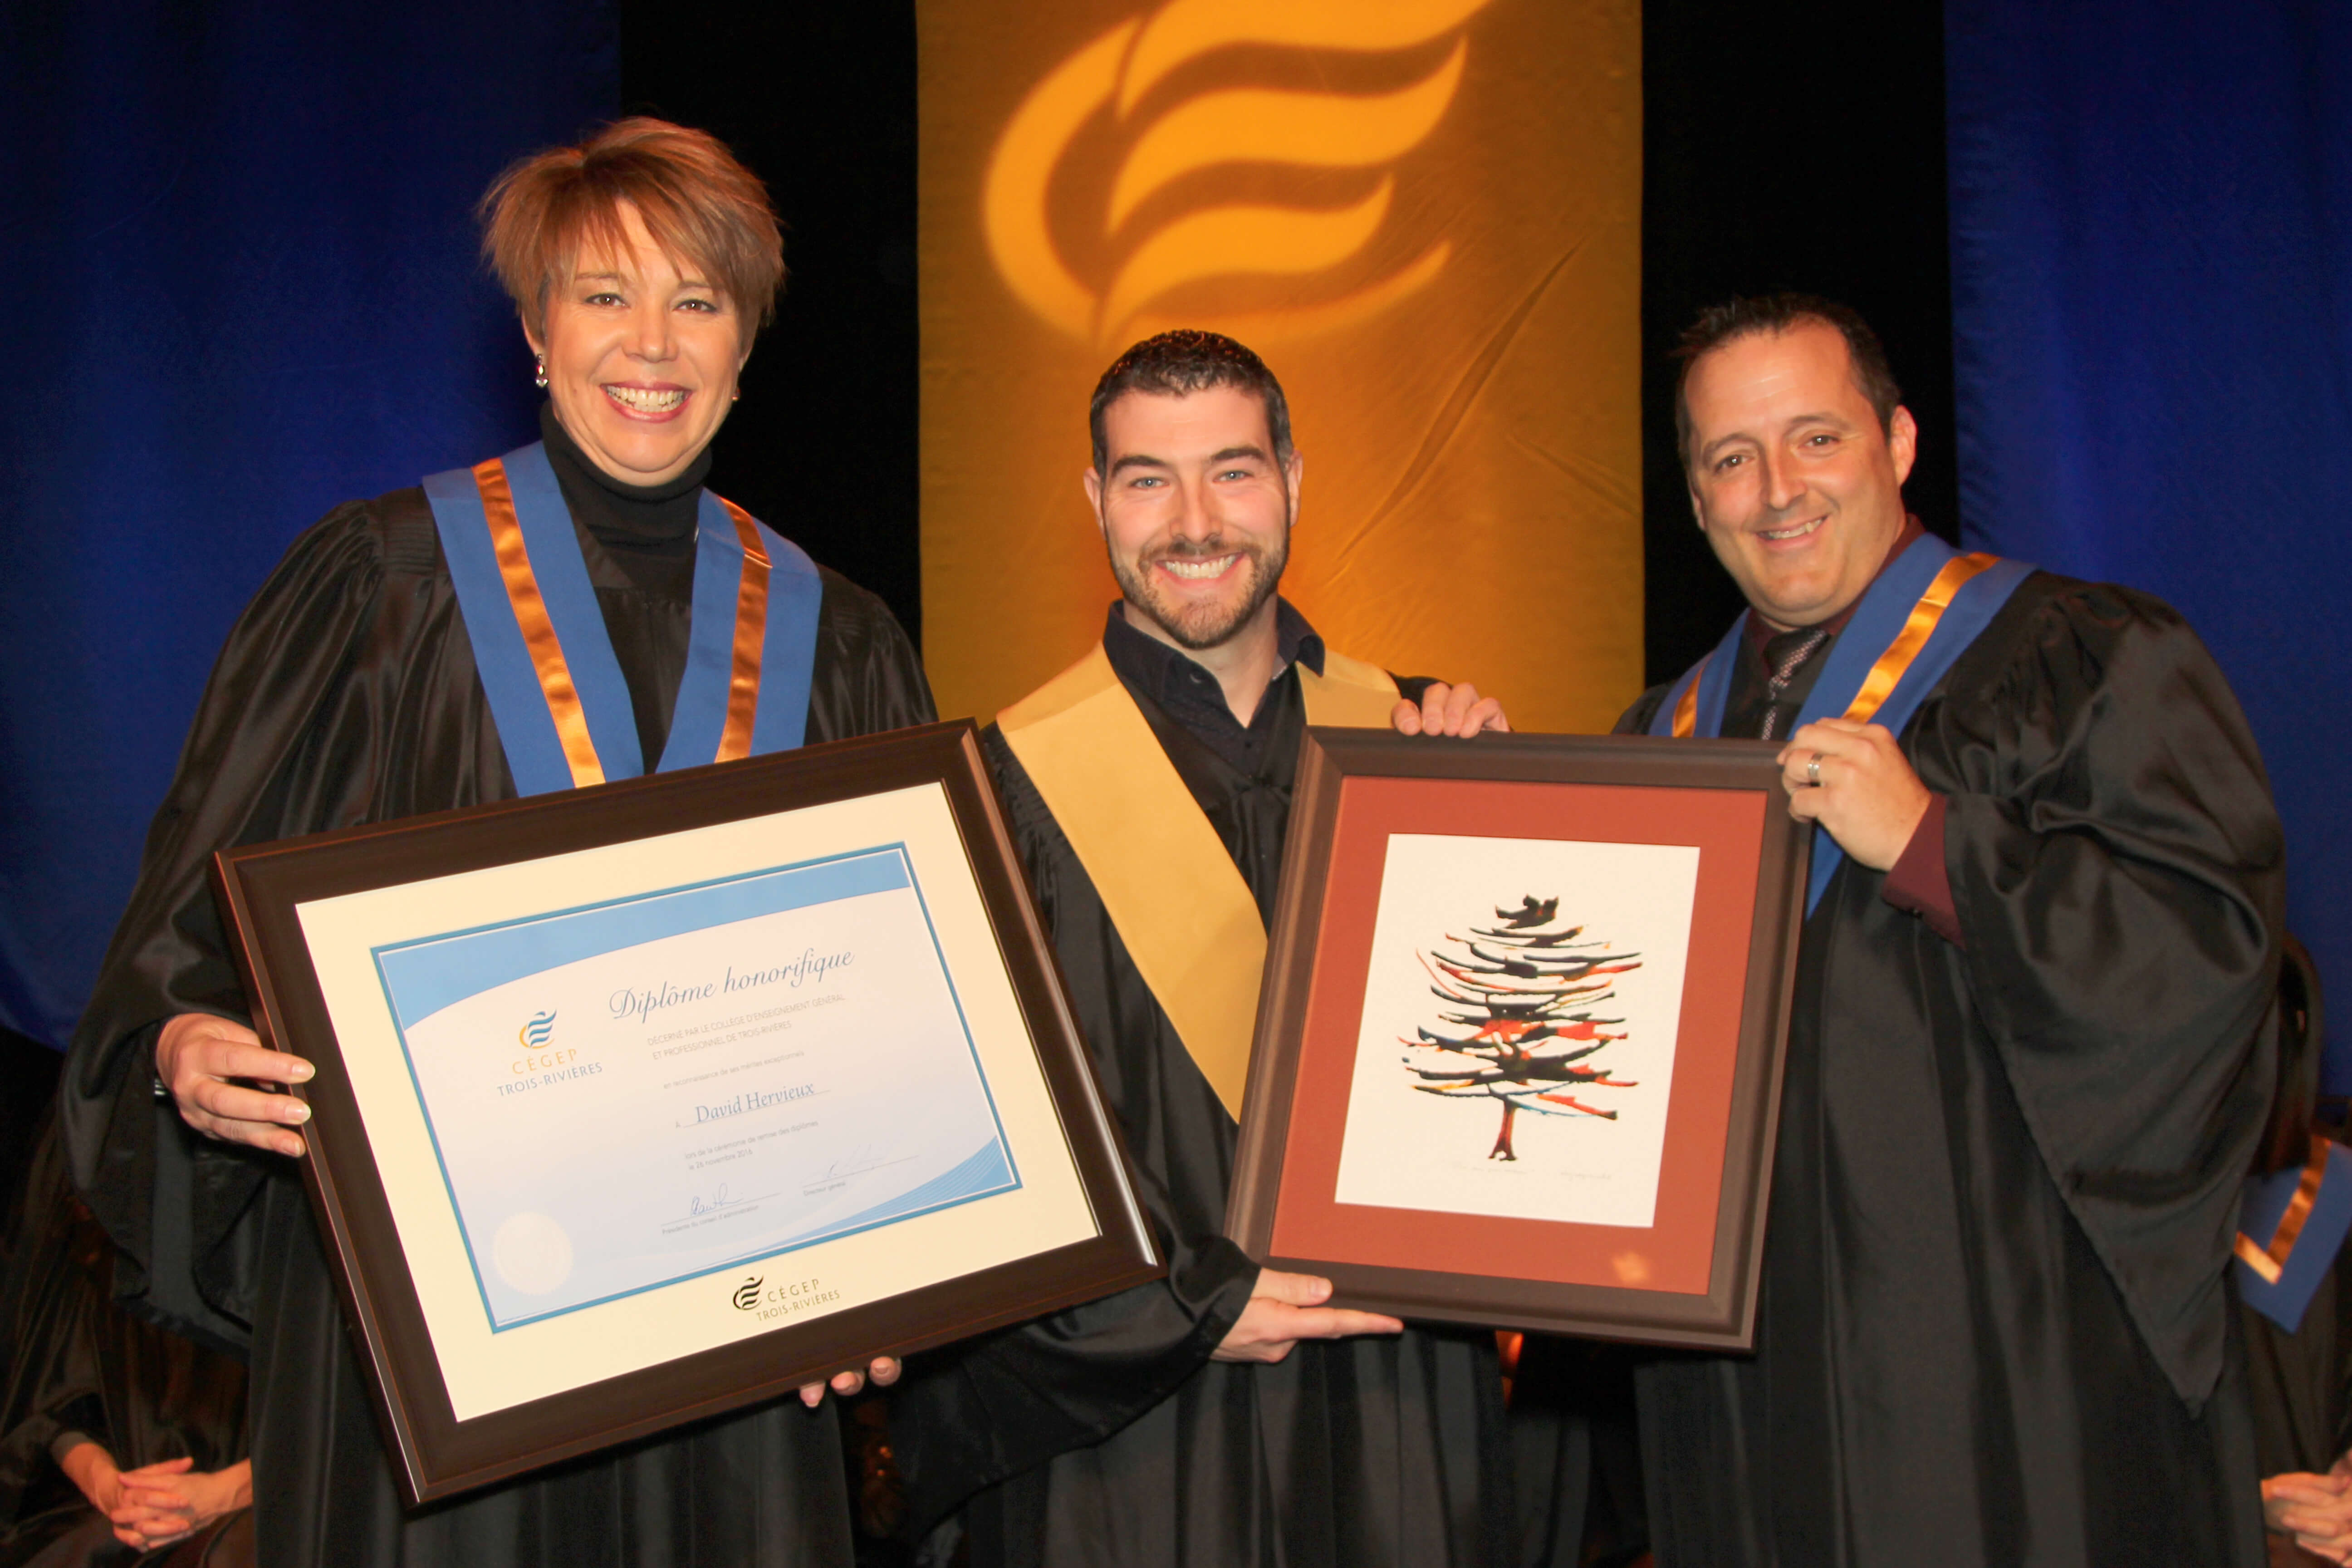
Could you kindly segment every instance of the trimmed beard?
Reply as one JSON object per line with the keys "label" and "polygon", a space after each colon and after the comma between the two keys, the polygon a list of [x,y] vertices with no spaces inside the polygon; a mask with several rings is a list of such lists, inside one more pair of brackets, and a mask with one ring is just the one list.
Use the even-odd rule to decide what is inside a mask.
{"label": "trimmed beard", "polygon": [[[1202,546],[1168,549],[1133,567],[1112,552],[1108,562],[1123,596],[1182,648],[1196,652],[1218,647],[1246,625],[1275,595],[1286,564],[1289,529],[1286,524],[1271,557],[1262,549],[1247,545],[1226,545],[1215,537]],[[1237,608],[1228,614],[1213,605],[1196,607],[1188,616],[1178,614],[1159,595],[1150,569],[1153,561],[1164,559],[1198,560],[1231,553],[1241,554],[1251,575],[1249,590]]]}

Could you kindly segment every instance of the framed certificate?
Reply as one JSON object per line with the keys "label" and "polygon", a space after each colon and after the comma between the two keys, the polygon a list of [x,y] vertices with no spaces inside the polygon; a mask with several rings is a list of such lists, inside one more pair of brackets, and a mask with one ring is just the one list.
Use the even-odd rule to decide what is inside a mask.
{"label": "framed certificate", "polygon": [[1502,735],[1440,742],[1368,731],[1314,729],[1303,752],[1258,1021],[1227,1233],[1265,1265],[1330,1277],[1339,1304],[1401,1315],[1671,1344],[1749,1348],[1809,842],[1790,817],[1767,742]]}
{"label": "framed certificate", "polygon": [[262,1039],[313,1060],[306,1177],[406,1498],[413,1504],[786,1393],[804,1382],[1086,1300],[1157,1277],[1162,1269],[967,721],[222,853],[214,872]]}

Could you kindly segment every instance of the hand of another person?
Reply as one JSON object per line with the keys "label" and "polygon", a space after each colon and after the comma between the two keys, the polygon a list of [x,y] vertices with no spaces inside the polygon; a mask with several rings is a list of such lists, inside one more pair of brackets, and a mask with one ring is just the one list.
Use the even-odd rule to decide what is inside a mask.
{"label": "hand of another person", "polygon": [[[177,1518],[132,1500],[127,1478],[119,1471],[110,1452],[93,1440],[74,1445],[58,1463],[93,1508],[107,1518],[118,1541],[139,1551],[164,1543],[181,1532]],[[131,1473],[138,1477],[185,1469],[191,1461],[182,1458]]]}
{"label": "hand of another person", "polygon": [[304,1139],[289,1129],[308,1121],[310,1109],[292,1096],[244,1087],[237,1079],[290,1085],[309,1081],[315,1069],[305,1058],[263,1047],[252,1029],[209,1014],[181,1014],[165,1021],[154,1048],[157,1076],[172,1094],[184,1121],[207,1136],[298,1157],[305,1151]]}
{"label": "hand of another person", "polygon": [[121,1501],[121,1479],[110,1454],[94,1440],[75,1444],[59,1460],[60,1467],[94,1508],[110,1517]]}
{"label": "hand of another person", "polygon": [[1391,721],[1396,730],[1407,735],[1421,734],[1466,736],[1488,730],[1506,733],[1511,728],[1497,699],[1480,698],[1475,685],[1433,682],[1428,686],[1419,705],[1402,698],[1392,709]]}
{"label": "hand of another person", "polygon": [[901,1363],[895,1357],[879,1357],[871,1362],[867,1373],[845,1372],[835,1375],[829,1383],[814,1382],[802,1384],[799,1392],[804,1405],[814,1408],[820,1404],[828,1387],[835,1393],[845,1397],[854,1395],[860,1392],[869,1378],[877,1387],[887,1387],[898,1381],[902,1370]]}
{"label": "hand of another person", "polygon": [[1916,776],[1892,733],[1883,726],[1827,718],[1803,726],[1794,732],[1778,757],[1793,818],[1819,822],[1849,857],[1875,870],[1889,870],[1898,861],[1931,803],[1932,795]]}
{"label": "hand of another person", "polygon": [[2298,1546],[2334,1563],[2352,1564],[2352,1473],[2347,1473],[2344,1459],[2329,1474],[2287,1473],[2266,1478],[2261,1482],[2265,1525],[2273,1531],[2293,1534]]}
{"label": "hand of another person", "polygon": [[1329,1280],[1317,1277],[1262,1268],[1245,1309],[1212,1355],[1217,1362],[1276,1363],[1285,1360],[1297,1342],[1308,1339],[1329,1339],[1369,1334],[1394,1334],[1402,1331],[1402,1321],[1384,1315],[1322,1306],[1333,1291]]}
{"label": "hand of another person", "polygon": [[[147,1526],[145,1544],[152,1548],[182,1538],[251,1504],[250,1461],[242,1461],[215,1472],[194,1471],[191,1460],[179,1459],[125,1473],[122,1478],[126,1507],[143,1508],[156,1523]],[[121,1535],[120,1515],[117,1534]]]}

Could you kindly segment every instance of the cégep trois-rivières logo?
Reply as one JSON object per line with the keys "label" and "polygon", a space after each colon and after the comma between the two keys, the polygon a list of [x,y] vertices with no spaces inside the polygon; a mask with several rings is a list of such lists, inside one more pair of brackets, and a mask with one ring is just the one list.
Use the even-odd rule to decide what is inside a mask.
{"label": "c\u00e9gep trois-rivi\u00e8res logo", "polygon": [[[1453,247],[1444,236],[1403,237],[1414,258],[1368,278],[1360,260],[1389,225],[1413,221],[1397,210],[1395,164],[1430,137],[1460,91],[1469,45],[1464,26],[1491,0],[1170,0],[1105,32],[1057,64],[1024,98],[998,135],[984,178],[983,221],[989,250],[1003,280],[1034,315],[1071,336],[1108,347],[1166,325],[1151,313],[1156,301],[1181,308],[1188,287],[1213,279],[1276,279],[1288,304],[1253,314],[1244,332],[1255,341],[1347,326],[1385,310],[1429,283],[1444,268]],[[1290,55],[1333,51],[1364,60],[1393,54],[1417,73],[1383,91],[1340,92],[1271,84]],[[1212,169],[1239,173],[1255,166],[1255,183],[1192,178]],[[1228,200],[1241,189],[1276,199]],[[1073,179],[1073,167],[1108,178]],[[1218,66],[1186,68],[1214,55]]]}

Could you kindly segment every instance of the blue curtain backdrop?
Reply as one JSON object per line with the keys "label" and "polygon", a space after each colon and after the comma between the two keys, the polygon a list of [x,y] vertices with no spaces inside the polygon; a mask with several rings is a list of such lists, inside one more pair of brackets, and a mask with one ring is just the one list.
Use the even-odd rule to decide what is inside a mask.
{"label": "blue curtain backdrop", "polygon": [[[2291,920],[2343,1003],[2352,997],[2352,838],[2344,776],[2352,751],[2352,21],[2341,0],[2230,5],[1946,0],[1955,344],[1964,534],[1971,544],[2152,591],[2182,608],[2219,658],[2256,729],[2289,831]],[[2336,1029],[2326,1068],[2332,1088],[2352,1088],[2352,1029]]]}
{"label": "blue curtain backdrop", "polygon": [[509,309],[478,266],[470,206],[500,165],[612,116],[618,101],[616,8],[607,0],[428,0],[400,6],[0,1],[0,242],[10,304],[13,387],[0,428],[0,1025],[62,1043],[83,1003],[212,659],[237,612],[293,536],[339,500],[388,490],[531,438],[530,363]]}

